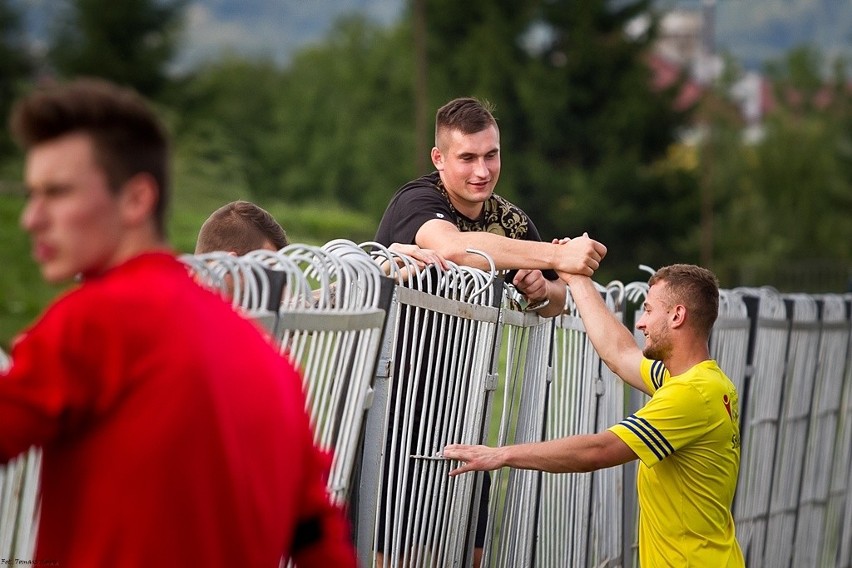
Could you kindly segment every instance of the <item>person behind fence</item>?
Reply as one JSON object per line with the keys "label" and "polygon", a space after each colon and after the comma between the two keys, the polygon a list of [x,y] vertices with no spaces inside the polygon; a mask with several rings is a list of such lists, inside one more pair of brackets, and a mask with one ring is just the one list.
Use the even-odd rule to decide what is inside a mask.
{"label": "person behind fence", "polygon": [[[414,244],[435,251],[444,258],[459,265],[472,266],[486,270],[490,267],[480,255],[468,253],[468,248],[483,251],[493,259],[497,270],[532,269],[509,280],[529,299],[529,307],[545,317],[561,314],[565,298],[565,286],[552,270],[591,276],[607,252],[604,245],[585,236],[573,239],[564,246],[542,241],[535,225],[523,210],[493,192],[501,172],[499,128],[490,104],[473,98],[465,97],[451,100],[437,110],[435,122],[435,145],[430,152],[435,171],[407,183],[397,190],[383,214],[374,240],[386,246],[394,242]],[[551,269],[543,280],[540,269]]]}
{"label": "person behind fence", "polygon": [[731,507],[737,483],[740,458],[738,395],[736,388],[709,354],[709,335],[718,314],[719,294],[717,278],[710,270],[692,265],[676,264],[659,269],[651,278],[643,313],[635,325],[645,336],[644,351],[638,347],[631,333],[607,308],[590,277],[560,273],[567,282],[592,344],[608,367],[630,385],[651,397],[645,406],[604,432],[526,444],[496,447],[448,444],[442,457],[462,462],[449,473],[453,476],[472,471],[497,469],[505,466],[554,472],[588,472],[640,459],[637,481],[639,500],[639,553],[641,566],[744,566],[744,559],[736,537]]}
{"label": "person behind fence", "polygon": [[241,256],[255,250],[264,250],[277,251],[287,246],[289,242],[286,232],[270,213],[261,207],[251,202],[240,200],[225,204],[212,213],[201,226],[196,242],[195,254],[223,251]]}
{"label": "person behind fence", "polygon": [[[395,242],[407,243],[434,250],[443,257],[457,264],[488,269],[488,264],[482,256],[465,252],[469,249],[477,249],[491,256],[497,270],[532,269],[514,276],[509,272],[505,277],[527,298],[529,308],[545,318],[561,314],[567,289],[552,269],[591,275],[606,252],[606,247],[586,236],[574,239],[564,246],[542,241],[536,227],[523,210],[494,193],[501,169],[499,129],[490,105],[474,98],[465,97],[451,100],[437,110],[435,121],[435,145],[430,152],[435,171],[405,184],[397,190],[386,209],[378,227],[375,240],[385,245]],[[485,538],[490,477],[486,475],[483,480],[475,539],[474,565],[479,565]],[[385,516],[381,510],[378,531],[378,552],[384,552]],[[424,421],[420,400],[414,412]]]}
{"label": "person behind fence", "polygon": [[10,121],[13,135],[26,152],[24,173],[27,196],[20,223],[32,240],[32,254],[47,282],[76,281],[13,343],[10,368],[0,374],[0,461],[5,462],[34,445],[43,447],[42,496],[35,563],[74,567],[109,566],[278,566],[282,555],[294,558],[299,566],[356,566],[344,513],[329,502],[304,403],[299,374],[270,346],[256,326],[240,316],[219,297],[197,285],[165,241],[165,213],[169,195],[167,134],[147,102],[133,91],[99,79],[80,79],[39,89],[16,103]]}
{"label": "person behind fence", "polygon": [[[241,256],[257,250],[279,251],[290,244],[285,230],[270,213],[255,203],[240,200],[228,203],[215,210],[203,223],[198,234],[194,253],[197,255],[215,252],[224,252],[232,255]],[[393,242],[388,248],[390,252],[408,256],[419,270],[434,264],[446,270],[447,265],[445,260],[433,251],[419,248],[415,245],[405,245]],[[322,290],[314,290],[313,302],[318,302],[323,295]],[[387,261],[380,264],[385,273],[391,273],[391,265]],[[335,303],[336,287],[332,287],[330,291],[331,304]],[[403,278],[406,273],[404,268],[399,268],[396,273],[402,272]],[[230,296],[232,286],[230,282],[227,286]]]}

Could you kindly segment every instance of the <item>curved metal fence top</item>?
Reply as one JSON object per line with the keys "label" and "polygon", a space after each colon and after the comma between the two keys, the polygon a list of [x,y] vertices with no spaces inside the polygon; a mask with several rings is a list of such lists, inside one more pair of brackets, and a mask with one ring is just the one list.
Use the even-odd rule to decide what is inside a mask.
{"label": "curved metal fence top", "polygon": [[235,307],[241,307],[247,310],[255,310],[264,309],[268,306],[270,289],[268,276],[262,269],[262,265],[253,261],[250,255],[238,256],[222,252],[212,252],[198,255],[183,254],[180,259],[192,269],[195,275],[203,285],[218,291],[222,296],[230,300]]}
{"label": "curved metal fence top", "polygon": [[842,296],[835,294],[823,294],[815,296],[816,299],[822,302],[822,320],[826,323],[846,322],[847,318],[847,302]]}
{"label": "curved metal fence top", "polygon": [[813,296],[806,294],[797,293],[793,294],[783,294],[781,299],[791,302],[793,307],[792,312],[792,320],[795,322],[807,322],[815,324],[819,314],[817,302]]}
{"label": "curved metal fence top", "polygon": [[625,297],[631,302],[637,303],[641,304],[647,296],[649,290],[649,286],[647,282],[643,282],[635,281],[636,282],[631,282],[625,285]]}
{"label": "curved metal fence top", "polygon": [[742,295],[725,289],[720,289],[720,297],[718,319],[742,319],[747,318],[747,308]]}
{"label": "curved metal fence top", "polygon": [[748,287],[739,287],[732,290],[732,293],[741,295],[745,297],[755,297],[759,299],[758,312],[758,318],[763,319],[782,320],[786,318],[786,308],[782,297],[778,291],[771,287],[766,286],[758,288]]}
{"label": "curved metal fence top", "polygon": [[390,249],[376,242],[365,242],[359,246],[371,250],[371,255],[376,262],[382,265],[396,283],[407,288],[420,291],[451,300],[490,306],[495,305],[496,293],[494,285],[497,275],[493,260],[486,253],[472,249],[466,252],[482,255],[492,268],[488,271],[461,265],[448,261],[446,270],[436,265],[421,267],[416,259],[408,255]]}
{"label": "curved metal fence top", "polygon": [[215,290],[231,301],[233,305],[249,312],[312,309],[346,311],[378,306],[380,302],[382,270],[366,251],[349,241],[338,240],[328,243],[323,247],[300,244],[292,244],[278,251],[258,250],[239,256],[219,252],[196,255],[184,255],[179,258],[190,268],[202,284]]}

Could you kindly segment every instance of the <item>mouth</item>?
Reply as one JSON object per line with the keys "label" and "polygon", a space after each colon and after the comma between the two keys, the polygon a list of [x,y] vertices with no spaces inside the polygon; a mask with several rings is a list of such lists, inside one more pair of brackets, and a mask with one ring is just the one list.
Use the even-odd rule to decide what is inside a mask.
{"label": "mouth", "polygon": [[36,262],[43,263],[52,259],[55,255],[55,248],[42,242],[34,242],[32,249],[32,255]]}

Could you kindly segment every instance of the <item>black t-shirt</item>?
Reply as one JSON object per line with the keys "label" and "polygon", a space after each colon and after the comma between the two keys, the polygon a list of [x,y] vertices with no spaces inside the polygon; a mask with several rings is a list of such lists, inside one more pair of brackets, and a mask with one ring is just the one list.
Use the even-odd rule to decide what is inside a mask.
{"label": "black t-shirt", "polygon": [[[414,244],[417,231],[428,221],[434,219],[446,220],[454,224],[462,232],[487,232],[514,239],[522,240],[541,241],[540,236],[533,222],[523,210],[494,193],[483,205],[483,211],[478,219],[470,219],[457,212],[448,199],[437,171],[407,183],[396,192],[383,215],[374,240],[387,247],[393,243]],[[557,279],[556,273],[547,269],[544,273],[549,280]]]}

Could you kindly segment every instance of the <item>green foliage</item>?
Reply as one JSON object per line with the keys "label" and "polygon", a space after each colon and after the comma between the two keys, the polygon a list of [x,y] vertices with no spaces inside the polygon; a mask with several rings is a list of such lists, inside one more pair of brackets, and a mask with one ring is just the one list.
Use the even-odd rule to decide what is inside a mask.
{"label": "green foliage", "polygon": [[[19,162],[8,161],[0,163],[0,240],[3,244],[0,251],[0,300],[0,348],[8,351],[12,338],[34,320],[37,316],[63,288],[45,284],[30,254],[29,238],[19,227],[18,220],[24,204],[23,192],[19,182],[2,180],[20,180],[21,175]],[[215,161],[187,163],[181,159],[176,159],[174,189],[168,229],[172,246],[180,253],[191,253],[194,249],[196,236],[201,225],[213,210],[226,203],[238,199],[253,199],[237,184],[217,183],[217,175],[227,171],[227,166],[214,172],[205,172],[205,167],[216,168]],[[376,223],[370,216],[343,207],[336,203],[315,202],[297,206],[282,199],[254,199],[284,226],[292,242],[320,245],[336,238],[344,238],[357,242],[372,240]],[[178,147],[178,158],[186,152]]]}
{"label": "green foliage", "polygon": [[[29,239],[19,227],[18,221],[24,202],[21,190],[0,182],[0,240],[3,244],[0,248],[0,266],[4,266],[0,273],[0,348],[8,352],[13,337],[28,325],[60,290],[47,284],[42,280],[37,266],[30,256]],[[0,168],[1,173],[6,168]]]}
{"label": "green foliage", "polygon": [[66,0],[57,10],[59,17],[53,30],[49,52],[49,61],[62,76],[69,77],[84,75],[100,76],[121,84],[130,85],[148,96],[156,96],[167,82],[166,67],[174,55],[186,0]]}
{"label": "green foliage", "polygon": [[[31,71],[31,61],[26,51],[21,26],[21,17],[8,0],[0,0],[0,115],[3,119],[4,124],[10,108],[22,85]],[[6,128],[1,128],[0,133],[0,157],[12,155],[14,150]]]}
{"label": "green foliage", "polygon": [[[845,65],[838,61],[832,83],[825,89],[822,56],[809,48],[795,51],[769,68],[780,107],[764,124],[764,136],[758,143],[743,143],[741,126],[722,91],[737,74],[732,73],[700,110],[707,134],[698,148],[675,142],[675,134],[691,117],[672,109],[677,84],[665,91],[652,90],[646,59],[656,29],[635,37],[624,34],[625,23],[648,8],[649,1],[610,0],[527,2],[425,0],[428,35],[428,123],[437,107],[455,96],[474,95],[494,102],[502,134],[503,170],[497,190],[530,213],[544,238],[589,233],[610,247],[598,280],[644,278],[636,266],[699,261],[701,198],[709,200],[713,214],[713,261],[724,287],[770,284],[786,290],[817,291],[844,289],[851,261],[852,223],[852,113]],[[63,25],[57,28],[50,54],[52,64],[65,74],[93,73],[132,85],[154,97],[174,137],[174,195],[169,227],[171,242],[179,252],[192,252],[199,226],[214,209],[234,199],[251,199],[274,214],[294,242],[320,244],[339,237],[359,242],[372,239],[378,219],[395,188],[418,174],[415,142],[432,144],[432,139],[415,141],[415,71],[410,24],[385,29],[356,16],[340,20],[326,39],[297,53],[286,69],[267,61],[224,58],[176,79],[164,75],[185,1],[144,1],[64,0]],[[0,346],[4,347],[60,291],[43,284],[17,220],[23,203],[19,195],[21,155],[0,135],[0,314]],[[8,0],[0,0],[0,112],[26,84],[27,63],[16,17]],[[792,276],[815,273],[829,266],[833,278],[814,285]]]}
{"label": "green foliage", "polygon": [[335,200],[352,207],[371,212],[377,221],[394,189],[416,174],[414,170],[412,63],[410,56],[410,36],[406,28],[387,31],[372,25],[359,17],[340,21],[326,44],[305,50],[295,58],[286,76],[286,88],[277,112],[277,125],[281,134],[278,159],[288,166],[278,180],[284,196],[299,201],[311,199]]}
{"label": "green foliage", "polygon": [[276,140],[281,134],[275,122],[275,108],[280,99],[283,85],[282,72],[269,62],[263,61],[252,62],[234,58],[230,58],[200,69],[171,89],[167,99],[176,110],[173,114],[174,129],[182,163],[193,170],[186,172],[186,178],[206,184],[230,186],[238,195],[275,196],[280,195],[276,180],[286,165],[275,155]]}
{"label": "green foliage", "polygon": [[770,283],[783,290],[818,292],[845,290],[852,272],[852,226],[849,222],[852,201],[852,94],[844,77],[838,77],[834,86],[816,82],[823,57],[809,49],[793,50],[784,61],[772,64],[773,87],[779,107],[763,122],[763,138],[749,146],[735,138],[739,130],[722,122],[715,124],[715,135],[704,145],[704,153],[713,155],[711,190],[717,195],[716,265],[734,282],[747,284]]}
{"label": "green foliage", "polygon": [[429,1],[431,91],[442,103],[452,96],[473,95],[496,103],[502,138],[503,166],[498,192],[515,201],[531,215],[544,238],[574,236],[585,231],[609,245],[610,251],[601,276],[612,277],[634,272],[637,263],[659,264],[677,255],[678,259],[694,258],[694,239],[684,239],[698,219],[696,183],[686,169],[675,176],[663,176],[653,164],[664,157],[688,115],[673,110],[676,85],[662,92],[651,89],[651,74],[645,60],[656,30],[653,24],[645,34],[631,38],[624,31],[629,21],[648,10],[649,1],[616,2],[597,0],[579,3],[566,0],[524,4],[484,1],[459,3],[448,0]]}
{"label": "green foliage", "polygon": [[250,195],[265,199],[285,199],[292,203],[323,201],[334,202],[369,213],[377,221],[392,191],[414,173],[411,62],[406,52],[410,36],[405,28],[388,31],[355,16],[339,21],[326,42],[297,53],[288,69],[279,69],[269,62],[232,59],[213,63],[191,75],[173,97],[177,110],[176,131],[187,158],[215,161],[215,155],[228,154],[230,178],[238,177]]}

